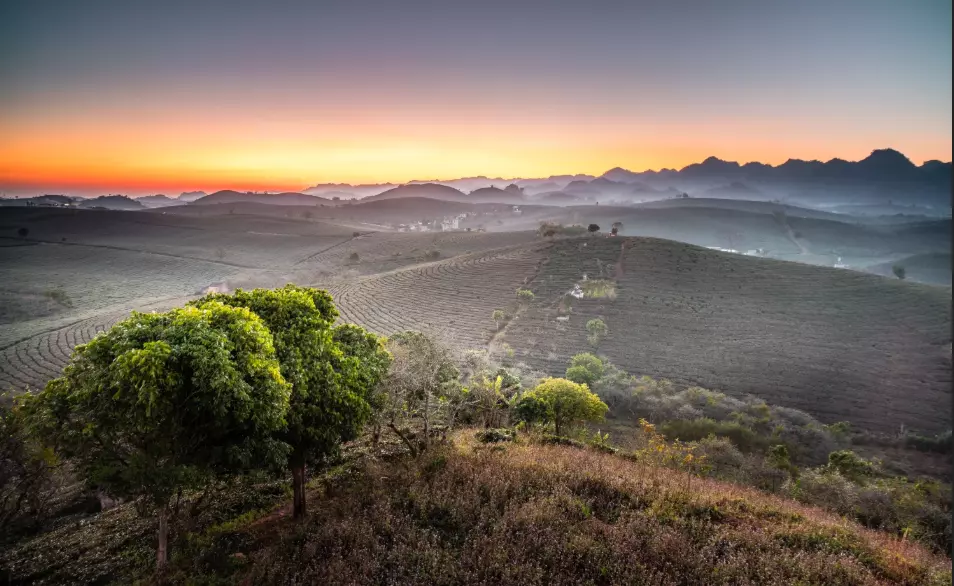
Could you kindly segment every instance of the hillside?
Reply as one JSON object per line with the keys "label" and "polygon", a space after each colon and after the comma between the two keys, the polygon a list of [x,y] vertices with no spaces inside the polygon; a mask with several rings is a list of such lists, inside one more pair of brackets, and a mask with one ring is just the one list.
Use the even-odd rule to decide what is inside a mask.
{"label": "hillside", "polygon": [[909,256],[893,261],[865,267],[866,271],[889,277],[894,277],[893,267],[900,266],[904,268],[907,280],[950,287],[952,283],[952,266],[950,254],[936,253],[932,254],[922,254]]}
{"label": "hillside", "polygon": [[426,198],[461,202],[466,201],[466,196],[460,191],[451,187],[434,183],[426,183],[422,184],[411,184],[399,186],[381,193],[363,198],[361,202],[365,203],[368,202],[400,198]]}
{"label": "hillside", "polygon": [[190,205],[206,205],[230,203],[261,203],[273,205],[307,205],[316,206],[320,204],[331,204],[330,200],[315,196],[296,192],[289,192],[274,194],[244,193],[231,190],[222,190],[199,198],[193,201]]}
{"label": "hillside", "polygon": [[77,200],[76,206],[82,209],[89,209],[96,208],[112,210],[140,210],[146,207],[140,201],[121,195],[108,195],[94,198]]}
{"label": "hillside", "polygon": [[[915,544],[865,529],[834,514],[758,491],[636,462],[592,449],[521,442],[492,446],[476,443],[473,430],[462,430],[448,446],[415,460],[393,456],[384,460],[366,456],[316,478],[310,486],[311,517],[295,524],[280,482],[239,485],[212,500],[199,517],[187,520],[192,531],[174,545],[176,553],[167,577],[172,583],[311,584],[619,584],[809,584],[938,586],[951,583],[951,562]],[[127,504],[23,541],[0,558],[13,584],[132,583],[149,576],[154,525]]]}
{"label": "hillside", "polygon": [[[540,271],[529,284],[537,299],[504,328],[495,345],[509,344],[518,360],[545,371],[561,368],[573,354],[588,346],[586,322],[601,317],[610,331],[597,349],[626,370],[734,393],[753,393],[771,402],[808,411],[826,423],[847,419],[862,428],[890,432],[902,425],[934,433],[951,427],[951,314],[949,289],[891,280],[867,274],[729,254],[661,240],[594,238],[554,242]],[[604,277],[615,281],[615,298],[569,299],[566,295],[586,274],[589,279]]]}

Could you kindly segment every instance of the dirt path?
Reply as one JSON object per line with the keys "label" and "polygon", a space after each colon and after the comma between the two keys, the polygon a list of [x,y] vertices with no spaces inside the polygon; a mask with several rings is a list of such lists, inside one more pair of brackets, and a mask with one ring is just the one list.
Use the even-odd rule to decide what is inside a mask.
{"label": "dirt path", "polygon": [[787,233],[788,238],[799,248],[800,254],[805,255],[810,255],[811,253],[795,236],[794,232],[788,223],[786,222],[785,226]]}

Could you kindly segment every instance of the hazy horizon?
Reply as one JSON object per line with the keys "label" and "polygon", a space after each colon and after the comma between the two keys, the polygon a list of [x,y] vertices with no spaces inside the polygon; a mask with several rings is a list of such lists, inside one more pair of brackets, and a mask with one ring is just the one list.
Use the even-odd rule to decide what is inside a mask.
{"label": "hazy horizon", "polygon": [[951,161],[951,6],[949,2],[801,2],[787,7],[742,0],[716,6],[663,2],[543,3],[461,5],[375,2],[328,7],[305,3],[165,3],[156,7],[101,1],[52,8],[36,3],[4,7],[0,24],[0,108],[0,191],[9,195],[122,193],[136,195],[201,190],[299,191],[317,183],[378,183],[480,176],[522,178],[574,173],[597,175],[617,166],[633,170],[680,168],[712,156],[725,160],[779,164],[787,160],[863,160],[873,149],[895,148],[919,165],[928,160]]}

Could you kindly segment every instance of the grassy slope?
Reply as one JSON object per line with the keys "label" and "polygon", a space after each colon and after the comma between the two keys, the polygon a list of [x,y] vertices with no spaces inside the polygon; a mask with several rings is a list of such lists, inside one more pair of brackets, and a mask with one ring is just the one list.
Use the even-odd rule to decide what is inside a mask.
{"label": "grassy slope", "polygon": [[[595,238],[555,242],[541,271],[530,285],[538,299],[507,326],[501,338],[516,351],[516,359],[546,372],[561,372],[572,355],[587,347],[586,321],[600,316],[610,329],[598,351],[629,372],[665,377],[730,393],[753,393],[772,403],[803,409],[827,423],[846,419],[864,428],[892,432],[901,425],[936,433],[950,428],[951,318],[949,289],[892,280],[863,273],[733,255],[663,240]],[[599,276],[601,260],[605,274],[618,280],[617,299],[586,299],[575,302],[567,322],[557,321],[560,300],[585,273],[591,278]]]}
{"label": "grassy slope", "polygon": [[[225,507],[174,547],[173,582],[280,584],[582,584],[950,584],[952,563],[919,547],[858,526],[828,513],[738,486],[686,476],[681,473],[642,465],[615,455],[569,447],[514,444],[492,448],[474,443],[471,431],[463,431],[452,446],[427,455],[418,462],[371,460],[313,485],[310,519],[301,525],[289,522],[287,503],[276,503],[274,489],[244,508],[267,507],[260,513],[240,515],[242,509]],[[22,544],[4,558],[14,583],[52,583],[72,579],[125,582],[148,572],[149,523],[135,519],[126,506]],[[237,519],[223,522],[227,510]]]}

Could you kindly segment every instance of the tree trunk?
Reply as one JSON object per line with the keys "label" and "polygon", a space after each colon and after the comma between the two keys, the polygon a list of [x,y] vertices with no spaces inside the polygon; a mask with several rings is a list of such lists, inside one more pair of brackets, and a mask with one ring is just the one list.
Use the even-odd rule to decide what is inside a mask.
{"label": "tree trunk", "polygon": [[402,440],[409,449],[412,457],[416,458],[418,454],[418,451],[409,439],[398,429],[394,423],[389,423],[388,426]]}
{"label": "tree trunk", "polygon": [[293,479],[293,519],[301,519],[305,517],[307,513],[306,508],[305,485],[305,465],[302,459],[296,459],[295,463],[292,464],[291,468]]}
{"label": "tree trunk", "polygon": [[157,563],[156,570],[161,573],[165,569],[168,559],[168,535],[169,529],[168,525],[169,517],[169,512],[168,505],[163,505],[159,512],[158,521],[158,529]]}

